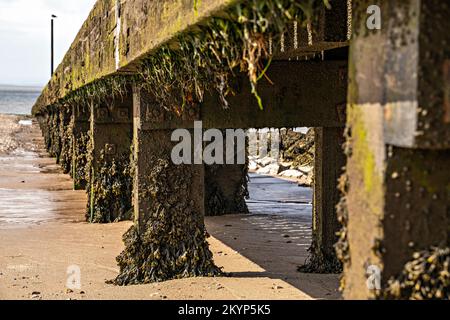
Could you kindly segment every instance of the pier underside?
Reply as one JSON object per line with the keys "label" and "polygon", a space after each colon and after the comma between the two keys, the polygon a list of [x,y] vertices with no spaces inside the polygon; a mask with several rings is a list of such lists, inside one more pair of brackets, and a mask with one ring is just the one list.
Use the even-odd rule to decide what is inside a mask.
{"label": "pier underside", "polygon": [[[121,9],[110,1],[98,2],[91,15],[95,18],[105,11],[117,13],[108,15],[108,23],[118,22],[128,31],[118,30],[115,41],[100,39],[101,44],[115,47],[116,54],[100,59],[98,67],[87,65],[86,60],[101,49],[97,42],[91,43],[90,52],[80,49],[84,34],[80,33],[64,61],[36,104],[33,112],[40,124],[48,151],[74,179],[75,188],[86,188],[89,200],[86,217],[89,222],[111,222],[130,219],[135,223],[124,236],[125,249],[117,259],[121,272],[113,282],[119,285],[147,283],[197,276],[217,276],[221,273],[208,246],[204,217],[249,213],[246,201],[248,194],[247,165],[175,164],[170,157],[175,144],[171,136],[174,130],[183,129],[195,136],[195,123],[201,121],[203,130],[315,127],[314,208],[312,218],[312,243],[307,261],[300,271],[315,273],[343,273],[342,284],[346,298],[434,298],[448,294],[448,287],[431,287],[414,293],[414,285],[403,281],[418,252],[425,256],[440,248],[445,251],[449,244],[450,206],[450,171],[445,168],[450,161],[450,99],[449,94],[450,52],[438,44],[450,42],[446,13],[450,14],[450,6],[436,1],[407,1],[407,6],[393,1],[381,7],[387,26],[378,31],[366,29],[367,2],[336,1],[332,11],[320,6],[314,13],[318,18],[303,25],[290,15],[272,16],[267,31],[250,32],[248,23],[256,29],[262,26],[240,17],[234,22],[234,1],[204,1],[198,13],[191,12],[191,1],[176,1],[187,13],[186,20],[175,33],[163,22],[153,41],[142,38],[144,33],[132,34],[132,25],[147,31],[156,28],[145,18],[138,20],[130,10],[132,5],[144,6],[145,0],[127,0]],[[240,26],[251,34],[232,40],[226,29]],[[91,18],[82,29],[89,35],[108,24],[96,25]],[[370,270],[375,271],[380,283],[373,287],[367,285]],[[226,44],[219,34],[238,47],[225,47],[220,51],[213,46]],[[161,1],[152,1],[148,12],[159,12]],[[264,8],[271,8],[272,1],[253,0]],[[432,22],[437,20],[442,32],[431,33]],[[179,16],[168,10],[167,17],[179,22]],[[286,12],[293,10],[292,1],[285,0]],[[420,279],[435,268],[431,267],[414,279]],[[250,12],[257,12],[256,6],[243,7]]]}

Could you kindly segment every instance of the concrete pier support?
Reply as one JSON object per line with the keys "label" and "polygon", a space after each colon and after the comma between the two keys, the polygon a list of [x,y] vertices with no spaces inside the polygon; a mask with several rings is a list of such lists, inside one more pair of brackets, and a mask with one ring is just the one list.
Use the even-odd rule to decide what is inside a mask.
{"label": "concrete pier support", "polygon": [[[346,200],[344,248],[345,275],[344,279],[345,297],[361,299],[386,297],[404,299],[417,298],[421,299],[442,298],[439,275],[442,265],[435,264],[436,260],[425,258],[426,263],[411,271],[407,264],[427,255],[433,251],[432,247],[448,248],[450,244],[449,238],[450,214],[450,172],[447,167],[450,162],[450,121],[448,117],[450,94],[450,53],[448,44],[450,40],[449,27],[450,5],[446,2],[409,0],[405,1],[374,2],[362,1],[354,3],[355,30],[351,45],[350,87],[348,113],[349,140],[347,176],[348,184]],[[367,5],[378,3],[381,9],[382,28],[378,30],[367,30]],[[408,276],[408,283],[402,282]]]}
{"label": "concrete pier support", "polygon": [[50,156],[56,158],[56,162],[59,163],[59,159],[61,150],[60,124],[60,113],[57,106],[49,107],[48,128],[49,128],[48,132],[47,143],[48,149]]}
{"label": "concrete pier support", "polygon": [[[230,164],[232,165],[223,164],[205,165],[205,216],[217,216],[231,214],[243,214],[250,213],[245,200],[249,197],[248,188],[248,160],[245,164]],[[248,159],[248,146],[246,146],[246,159]],[[226,136],[226,130],[222,130],[224,138]],[[226,145],[224,145],[224,155],[226,155]]]}
{"label": "concrete pier support", "polygon": [[88,163],[87,159],[88,153],[88,146],[90,138],[89,129],[90,131],[90,113],[88,105],[74,105],[72,108],[72,118],[73,123],[72,134],[73,145],[72,170],[71,175],[74,182],[74,190],[84,190],[87,185],[87,178],[89,174]]}
{"label": "concrete pier support", "polygon": [[210,166],[205,166],[205,216],[217,216],[229,214],[245,214],[249,212],[246,202],[246,198],[248,198],[248,165],[212,165]]}
{"label": "concrete pier support", "polygon": [[37,115],[37,119],[44,139],[44,145],[47,152],[50,148],[50,136],[49,132],[50,132],[49,122],[49,118],[50,116],[48,112],[43,112]]}
{"label": "concrete pier support", "polygon": [[304,272],[321,273],[337,273],[342,272],[342,264],[338,259],[336,253],[335,246],[338,240],[337,234],[340,229],[336,207],[341,199],[342,195],[338,188],[338,182],[343,172],[346,162],[346,157],[343,150],[344,138],[344,128],[315,128],[315,165],[313,211],[313,241],[310,251],[310,255],[306,265],[301,267],[300,271]]}
{"label": "concrete pier support", "polygon": [[[123,238],[127,249],[117,258],[120,268],[120,274],[115,281],[116,284],[125,285],[154,282],[193,276],[215,276],[221,271],[214,265],[207,241],[204,220],[205,205],[204,200],[205,188],[204,184],[205,168],[203,164],[174,164],[171,159],[171,152],[176,143],[171,141],[172,129],[154,128],[164,122],[166,126],[170,121],[164,121],[168,115],[165,111],[152,101],[150,96],[136,88],[134,94],[134,155],[136,163],[134,186],[134,196],[135,224]],[[186,124],[196,119],[194,111],[184,117]]]}
{"label": "concrete pier support", "polygon": [[132,186],[131,144],[132,140],[132,95],[130,94],[91,104],[90,131],[90,139],[88,165],[90,169],[88,194],[89,200],[86,217],[91,223],[107,223],[131,219],[132,215],[132,206],[131,202]]}
{"label": "concrete pier support", "polygon": [[65,105],[60,108],[59,113],[60,120],[59,127],[60,136],[61,142],[61,149],[59,159],[59,163],[62,168],[64,173],[66,174],[70,173],[73,161],[73,144],[72,146],[73,139],[73,135],[72,130],[73,126],[72,107]]}

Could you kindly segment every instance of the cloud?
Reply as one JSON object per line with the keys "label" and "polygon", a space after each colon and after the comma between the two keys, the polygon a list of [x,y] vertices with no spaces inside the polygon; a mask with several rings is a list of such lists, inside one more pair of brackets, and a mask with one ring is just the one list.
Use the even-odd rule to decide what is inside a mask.
{"label": "cloud", "polygon": [[55,22],[55,64],[58,65],[62,59],[94,4],[96,0],[80,0],[72,1],[50,0],[0,0],[0,83],[7,84],[25,84],[42,85],[46,83],[50,76],[50,18],[53,13],[58,16]]}

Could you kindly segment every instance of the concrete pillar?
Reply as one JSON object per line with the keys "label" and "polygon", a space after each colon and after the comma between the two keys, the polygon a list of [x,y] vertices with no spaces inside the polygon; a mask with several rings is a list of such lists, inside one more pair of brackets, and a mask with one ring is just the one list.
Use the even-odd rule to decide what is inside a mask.
{"label": "concrete pillar", "polygon": [[[205,216],[217,216],[231,214],[245,214],[250,213],[245,200],[249,197],[248,188],[248,161],[246,164],[224,165],[217,164],[211,165],[205,165]],[[226,130],[222,130],[224,138],[226,136]],[[224,145],[224,156],[226,153],[226,145]],[[246,155],[248,160],[248,151]]]}
{"label": "concrete pillar", "polygon": [[207,241],[204,223],[204,164],[186,164],[176,165],[171,160],[171,152],[176,143],[171,141],[172,129],[154,129],[155,124],[160,123],[169,124],[165,121],[167,112],[158,106],[148,94],[135,88],[134,97],[134,154],[136,165],[133,196],[135,215],[135,224],[124,237],[126,249],[118,258],[120,273],[115,282],[120,285],[125,285],[154,282],[193,276],[213,276],[219,274],[219,269],[214,265]]}
{"label": "concrete pillar", "polygon": [[72,138],[73,142],[72,173],[71,173],[74,183],[74,190],[84,190],[87,184],[88,170],[87,162],[88,150],[90,124],[89,120],[90,116],[89,108],[87,106],[79,105],[72,107],[72,118],[73,124],[72,133],[73,137]]}
{"label": "concrete pillar", "polygon": [[73,150],[72,139],[73,135],[72,130],[73,126],[72,107],[65,105],[60,108],[59,113],[60,119],[59,128],[61,143],[61,151],[59,159],[59,163],[62,168],[64,173],[67,174],[71,172],[71,168],[73,161]]}
{"label": "concrete pillar", "polygon": [[[349,139],[347,177],[348,183],[345,213],[347,222],[344,227],[345,233],[344,272],[345,298],[361,299],[385,297],[406,299],[415,298],[439,298],[438,275],[441,269],[430,260],[421,267],[417,268],[409,284],[397,282],[397,288],[392,288],[389,283],[401,278],[407,264],[432,251],[432,247],[449,247],[450,207],[450,171],[448,167],[450,160],[450,125],[447,117],[450,81],[449,47],[450,35],[447,31],[450,26],[450,7],[447,2],[431,0],[427,1],[409,0],[405,1],[366,1],[354,2],[354,35],[351,43],[350,80],[348,115]],[[371,4],[378,4],[381,10],[382,29],[367,30],[367,7]],[[432,266],[436,267],[435,272],[430,272]]]}
{"label": "concrete pillar", "polygon": [[344,138],[344,128],[315,128],[315,151],[313,215],[313,241],[310,251],[310,255],[306,264],[300,268],[300,271],[311,273],[338,273],[342,272],[342,264],[338,259],[336,253],[335,246],[338,240],[337,234],[341,227],[338,220],[336,207],[341,199],[341,193],[338,187],[338,182],[343,172],[346,162],[346,157],[343,150]]}
{"label": "concrete pillar", "polygon": [[56,161],[59,165],[59,158],[61,150],[61,143],[60,130],[59,132],[60,126],[60,114],[57,106],[54,106],[49,109],[50,114],[49,121],[48,145],[49,149],[48,149],[50,156],[56,158]]}
{"label": "concrete pillar", "polygon": [[205,216],[217,216],[231,214],[247,214],[249,211],[246,202],[246,198],[249,196],[248,191],[248,167],[245,165],[214,165],[210,166],[205,166]]}
{"label": "concrete pillar", "polygon": [[86,217],[91,223],[107,223],[131,219],[132,213],[131,195],[132,191],[131,145],[132,141],[132,95],[130,94],[113,98],[97,103],[91,103],[90,132],[90,140],[88,164],[90,169],[88,194],[89,200]]}
{"label": "concrete pillar", "polygon": [[44,144],[47,151],[51,150],[50,149],[50,115],[48,107],[42,115],[40,115],[39,120],[40,126],[44,140]]}

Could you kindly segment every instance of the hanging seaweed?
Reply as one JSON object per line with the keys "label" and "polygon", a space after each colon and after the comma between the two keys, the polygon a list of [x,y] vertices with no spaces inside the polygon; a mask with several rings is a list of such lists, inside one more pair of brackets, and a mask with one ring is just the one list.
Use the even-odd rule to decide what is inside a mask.
{"label": "hanging seaweed", "polygon": [[106,100],[108,98],[122,97],[126,95],[129,88],[137,79],[137,75],[128,75],[120,74],[102,78],[95,81],[72,92],[63,98],[59,103],[64,103],[69,105],[73,105],[77,107],[81,106],[85,106],[88,102],[96,104]]}
{"label": "hanging seaweed", "polygon": [[192,170],[190,166],[174,165],[171,160],[163,155],[153,155],[150,161],[152,168],[147,179],[147,183],[141,187],[145,189],[143,197],[147,202],[150,214],[145,222],[141,232],[134,225],[123,237],[126,248],[117,259],[120,269],[120,274],[112,283],[119,285],[129,285],[156,282],[186,277],[205,276],[215,276],[221,273],[220,269],[215,266],[212,259],[212,254],[208,247],[202,214],[191,200]]}
{"label": "hanging seaweed", "polygon": [[315,10],[324,5],[329,6],[328,1],[312,0],[299,1],[291,0],[252,0],[237,5],[228,10],[223,16],[210,19],[205,25],[198,26],[195,32],[179,35],[170,43],[163,46],[143,62],[140,74],[143,79],[146,89],[151,92],[159,103],[168,109],[176,109],[183,108],[186,102],[203,101],[205,92],[214,90],[218,93],[223,107],[228,108],[227,96],[234,93],[229,81],[238,71],[247,73],[253,93],[261,109],[263,108],[263,103],[258,95],[257,84],[264,77],[271,61],[268,45],[269,41],[277,41],[287,29],[288,25],[294,21],[302,21],[305,27],[313,17]]}

